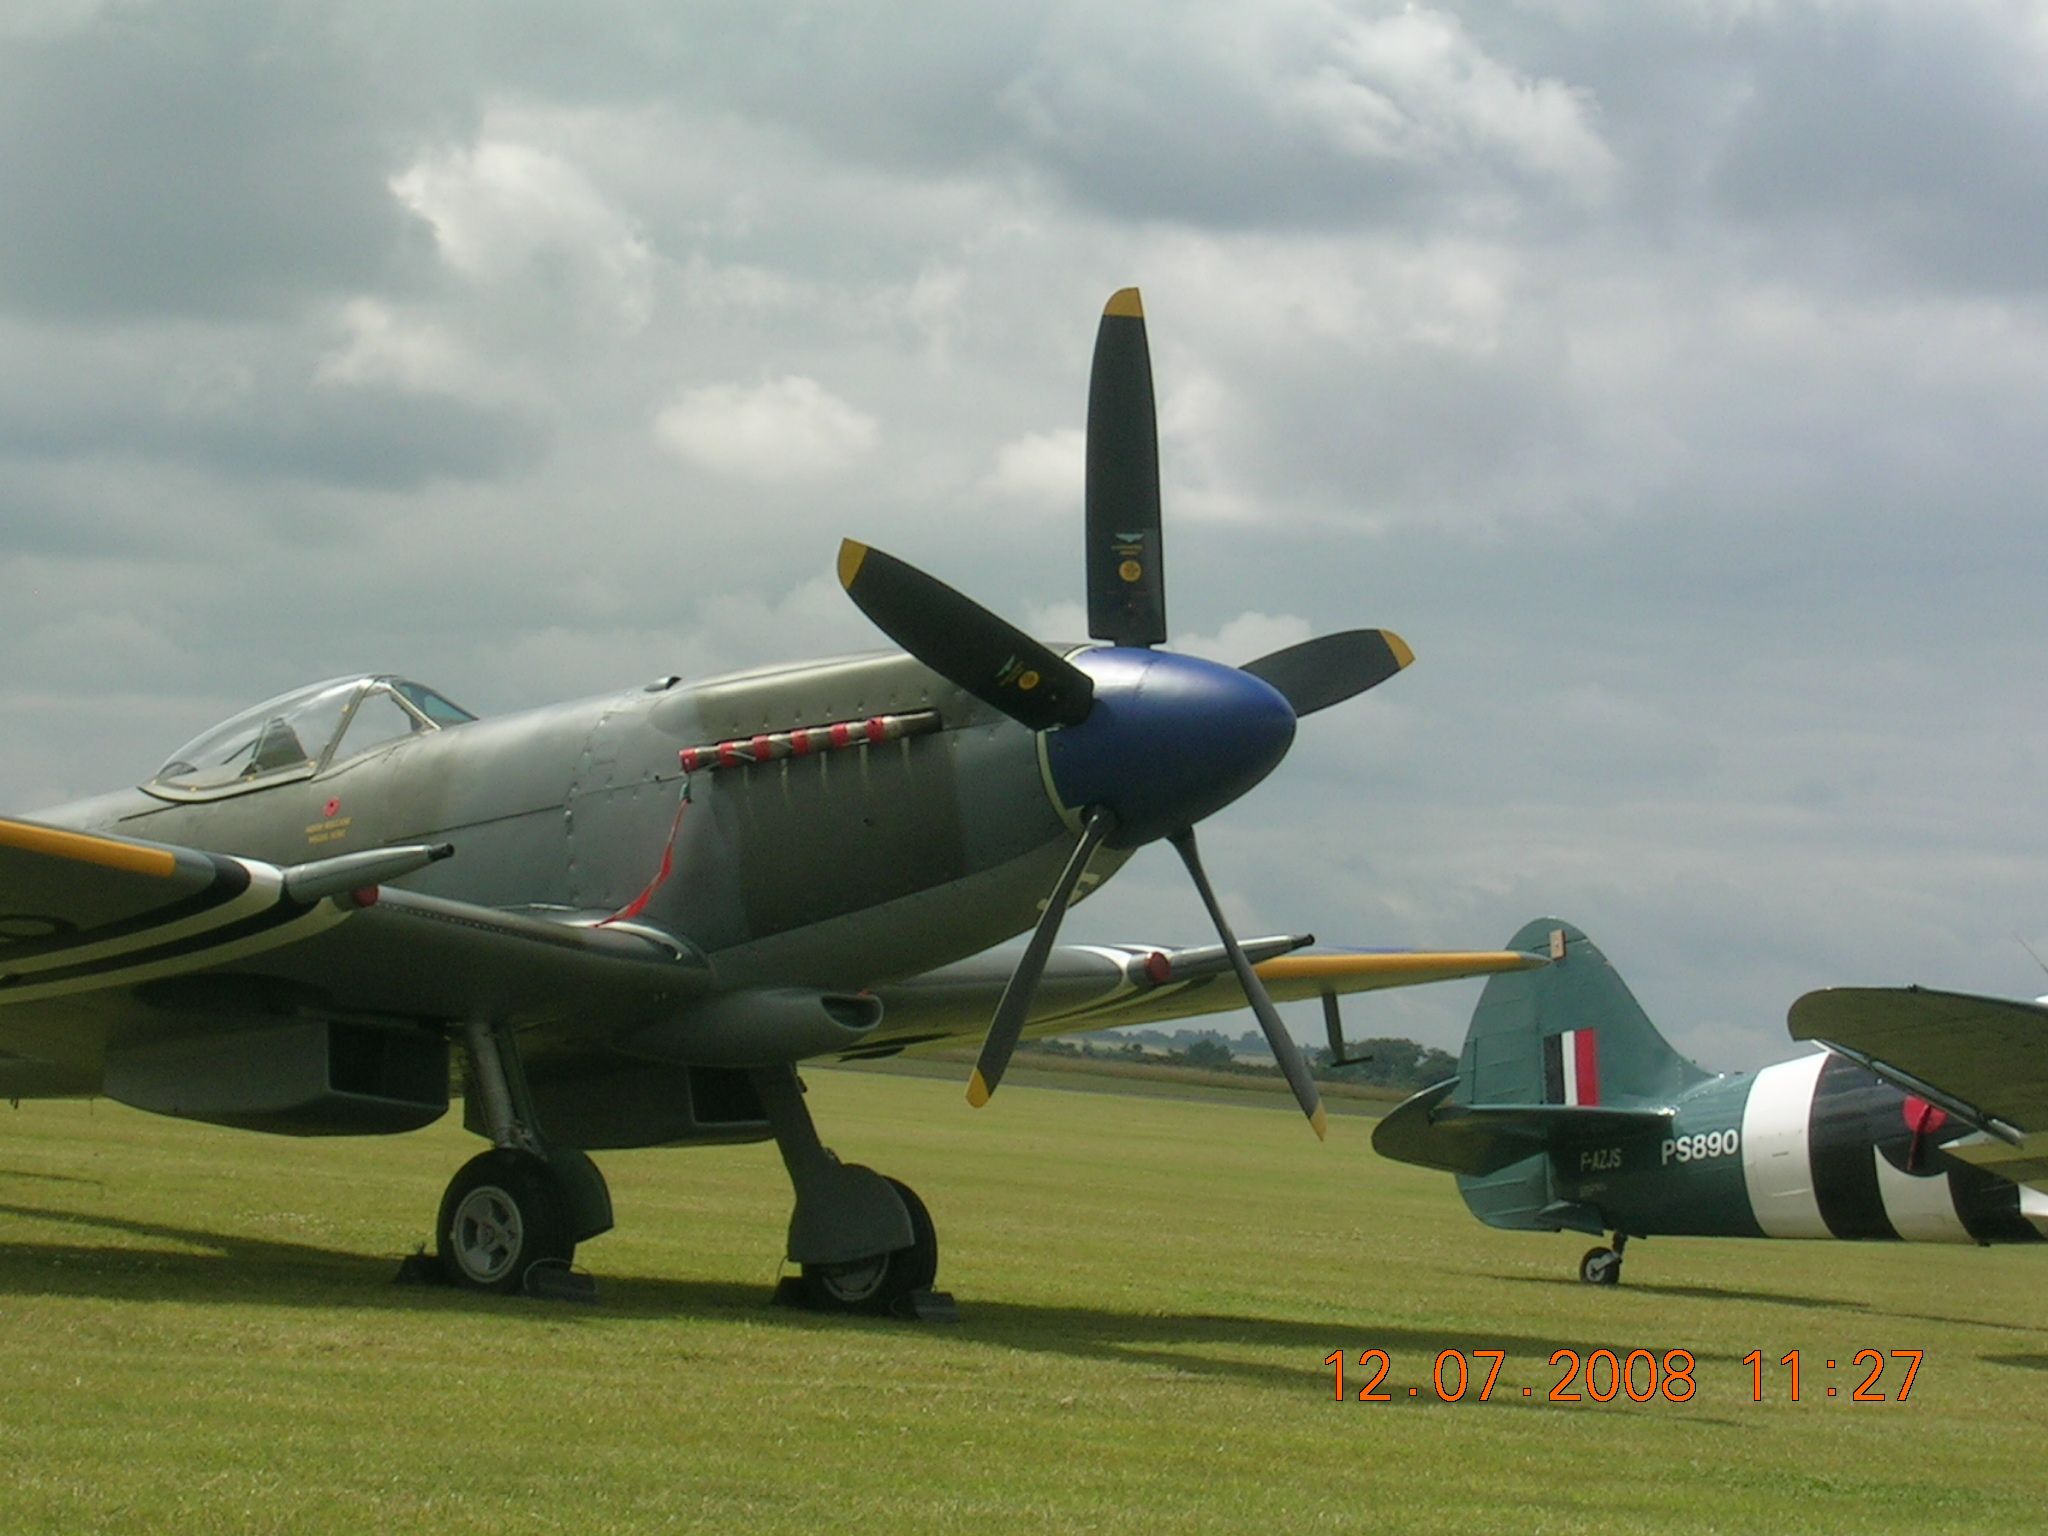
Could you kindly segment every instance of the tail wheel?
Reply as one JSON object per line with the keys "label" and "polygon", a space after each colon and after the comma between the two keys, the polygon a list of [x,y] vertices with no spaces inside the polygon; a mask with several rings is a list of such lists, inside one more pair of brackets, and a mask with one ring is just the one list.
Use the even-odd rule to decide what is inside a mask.
{"label": "tail wheel", "polygon": [[437,1256],[450,1282],[466,1288],[497,1292],[518,1292],[524,1288],[528,1272],[539,1262],[567,1262],[575,1253],[563,1194],[546,1162],[526,1151],[500,1148],[479,1154],[458,1171],[444,1195],[437,1224]]}
{"label": "tail wheel", "polygon": [[935,1227],[921,1199],[904,1183],[892,1178],[888,1181],[902,1199],[910,1217],[912,1244],[885,1254],[841,1264],[804,1264],[803,1283],[806,1299],[815,1307],[832,1310],[888,1313],[900,1299],[914,1292],[930,1289],[936,1278],[938,1257]]}

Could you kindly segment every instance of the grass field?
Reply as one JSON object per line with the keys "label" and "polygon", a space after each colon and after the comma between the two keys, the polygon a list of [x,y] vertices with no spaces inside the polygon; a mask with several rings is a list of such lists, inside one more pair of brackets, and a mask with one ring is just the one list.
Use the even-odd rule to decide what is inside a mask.
{"label": "grass field", "polygon": [[[827,1142],[916,1186],[934,1212],[958,1325],[831,1319],[767,1307],[789,1201],[773,1147],[606,1155],[621,1226],[580,1255],[603,1287],[598,1309],[392,1286],[396,1260],[425,1235],[446,1176],[475,1146],[449,1123],[403,1139],[324,1144],[212,1131],[101,1105],[29,1104],[0,1115],[0,1321],[5,1532],[212,1531],[1101,1530],[1912,1531],[2040,1530],[2048,1517],[2048,1252],[1661,1240],[1633,1247],[1620,1289],[1584,1288],[1571,1277],[1583,1239],[1494,1234],[1467,1218],[1448,1181],[1374,1158],[1363,1119],[1339,1118],[1320,1147],[1292,1111],[1008,1085],[987,1111],[967,1110],[957,1083],[826,1070],[809,1076]],[[1548,1403],[1554,1350],[1692,1351],[1692,1401]],[[1850,1403],[1850,1357],[1860,1349],[1925,1351],[1908,1402]],[[1491,1401],[1436,1402],[1430,1371],[1439,1350],[1506,1350]],[[1389,1353],[1389,1403],[1334,1402],[1326,1355]],[[1781,1355],[1803,1355],[1802,1402],[1785,1402]],[[1770,1401],[1753,1403],[1746,1353],[1761,1349]]]}

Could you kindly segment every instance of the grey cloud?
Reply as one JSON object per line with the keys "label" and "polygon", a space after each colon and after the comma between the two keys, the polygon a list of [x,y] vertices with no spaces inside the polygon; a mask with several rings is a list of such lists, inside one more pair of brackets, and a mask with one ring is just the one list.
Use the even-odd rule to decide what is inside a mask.
{"label": "grey cloud", "polygon": [[546,432],[515,413],[477,407],[450,397],[354,387],[330,390],[299,388],[264,396],[260,406],[188,417],[172,412],[102,412],[20,425],[0,435],[0,449],[27,458],[72,458],[101,453],[201,465],[229,475],[302,479],[384,490],[414,489],[446,478],[499,477],[531,466],[545,448]]}
{"label": "grey cloud", "polygon": [[[1095,7],[1055,0],[970,12],[916,5],[754,7],[733,3],[694,7],[686,16],[626,0],[579,11],[572,22],[549,6],[492,6],[395,21],[388,67],[404,75],[419,69],[412,55],[456,53],[451,76],[465,85],[480,76],[535,97],[604,108],[664,106],[686,116],[777,125],[835,159],[917,177],[966,175],[1058,187],[1077,204],[1117,219],[1163,219],[1231,229],[1273,223],[1344,228],[1395,226],[1420,216],[1499,223],[1582,201],[1585,191],[1531,146],[1569,118],[1596,141],[1596,106],[1570,78],[1535,77],[1491,56],[1451,9],[1288,2],[1251,10],[1227,4]],[[1386,35],[1400,27],[1435,29],[1419,43]],[[1492,92],[1468,111],[1462,94]]]}
{"label": "grey cloud", "polygon": [[2048,102],[2038,88],[2045,54],[2036,16],[2024,5],[1917,5],[1908,0],[1789,0],[1781,4],[1614,5],[1474,8],[1467,20],[1475,35],[1534,74],[1563,73],[1587,89],[1623,165],[1610,215],[1671,250],[1741,235],[1743,259],[1759,272],[1844,290],[2036,292],[2041,284],[2048,149]]}
{"label": "grey cloud", "polygon": [[1724,203],[1758,227],[1781,228],[1823,243],[1834,265],[1850,272],[1909,273],[1919,283],[2039,292],[2048,278],[2048,103],[2039,87],[2048,49],[2002,25],[2012,14],[1966,6],[1886,5],[1842,10],[1789,8],[1760,35],[1746,30],[1733,39],[1747,87],[1713,180]]}
{"label": "grey cloud", "polygon": [[318,364],[328,337],[320,326],[301,331],[136,323],[126,328],[83,334],[42,323],[4,328],[12,364],[0,377],[0,455],[31,463],[110,459],[190,465],[231,477],[288,478],[392,490],[451,478],[496,477],[533,464],[548,442],[546,427],[518,406],[378,382],[322,379]]}
{"label": "grey cloud", "polygon": [[[1488,56],[1448,9],[1305,5],[1255,10],[1225,6],[1062,15],[1002,104],[1020,123],[1027,152],[1044,159],[1082,202],[1115,217],[1169,219],[1222,227],[1287,225],[1353,229],[1440,224],[1492,226],[1595,199],[1606,161],[1588,101],[1567,81],[1532,79]],[[1552,158],[1541,143],[1554,130],[1572,138],[1562,157]]]}
{"label": "grey cloud", "polygon": [[110,11],[73,31],[12,42],[0,62],[0,204],[7,208],[7,235],[0,243],[0,293],[18,310],[86,318],[146,314],[230,315],[277,312],[307,293],[417,277],[427,242],[385,190],[401,128],[378,114],[388,103],[321,26],[322,8],[295,6],[254,11],[230,5],[139,5]]}

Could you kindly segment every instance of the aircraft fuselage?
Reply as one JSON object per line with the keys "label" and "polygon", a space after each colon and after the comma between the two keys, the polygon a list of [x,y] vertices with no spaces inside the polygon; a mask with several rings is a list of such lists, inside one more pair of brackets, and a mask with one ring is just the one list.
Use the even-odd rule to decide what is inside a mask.
{"label": "aircraft fuselage", "polygon": [[[891,653],[765,670],[689,685],[670,681],[414,735],[328,764],[310,777],[186,801],[135,788],[42,813],[43,821],[288,864],[389,844],[448,841],[457,855],[401,882],[433,895],[593,922],[622,914],[658,925],[702,950],[727,988],[765,982],[853,988],[950,962],[1027,928],[1075,839],[1047,790],[1036,736],[908,658]],[[1091,873],[1099,880],[1127,856],[1103,849]]]}
{"label": "aircraft fuselage", "polygon": [[[1474,1209],[1496,1226],[1566,1226],[1631,1234],[1969,1242],[2039,1242],[2048,1232],[2048,1197],[1986,1172],[1941,1150],[1969,1130],[1840,1056],[1816,1054],[1746,1073],[1715,1078],[1678,1096],[1669,1132],[1553,1150],[1540,1166],[1459,1182],[1474,1193],[1501,1189],[1517,1175],[1526,1194],[1519,1211]],[[1550,1219],[1534,1219],[1544,1205]]]}

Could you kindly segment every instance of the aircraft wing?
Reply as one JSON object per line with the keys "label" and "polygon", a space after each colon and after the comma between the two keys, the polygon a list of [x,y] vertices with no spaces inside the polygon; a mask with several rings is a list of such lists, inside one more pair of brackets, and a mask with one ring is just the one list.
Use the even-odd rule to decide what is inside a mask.
{"label": "aircraft wing", "polygon": [[[1220,945],[1177,947],[1064,945],[1052,951],[1024,1032],[1037,1038],[1232,1011],[1250,1006]],[[1307,937],[1279,936],[1244,941],[1242,946],[1275,1001],[1301,1000],[1533,968],[1549,963],[1547,956],[1516,951],[1335,950],[1301,953]],[[997,951],[875,988],[884,1005],[884,1020],[872,1043],[848,1055],[859,1060],[959,1036],[979,1037],[986,1029],[1016,960],[1013,954]]]}
{"label": "aircraft wing", "polygon": [[2020,1183],[2048,1189],[2048,1009],[2034,1003],[1907,987],[1822,989],[1799,998],[1789,1011],[1788,1026],[1794,1039],[1816,1041],[1976,1127],[1981,1135],[1943,1145],[1943,1151]]}
{"label": "aircraft wing", "polygon": [[616,1029],[708,984],[703,959],[663,933],[624,925],[580,926],[522,916],[383,886],[445,854],[444,847],[385,848],[290,866],[0,819],[0,1097],[98,1091],[107,1053],[304,1017],[391,1023],[457,1023],[480,1015],[547,1029],[551,1042],[568,1042],[583,1028]]}
{"label": "aircraft wing", "polygon": [[[388,884],[446,854],[446,847],[392,847],[289,865],[0,819],[0,1097],[115,1092],[123,1066],[160,1051],[215,1053],[193,1079],[251,1071],[236,1036],[300,1022],[437,1029],[484,1017],[522,1030],[522,1054],[538,1078],[605,1056],[633,1031],[676,1018],[680,1005],[716,989],[704,957],[665,931],[626,923],[578,923],[520,915],[400,889]],[[1221,947],[1068,946],[1054,950],[1026,1029],[1037,1036],[1238,1010],[1247,1003]],[[1303,999],[1541,966],[1546,957],[1514,951],[1334,951],[1299,954],[1306,937],[1255,938],[1244,946],[1276,1000]],[[883,1020],[852,1057],[984,1033],[1015,959],[999,951],[877,987]]]}

